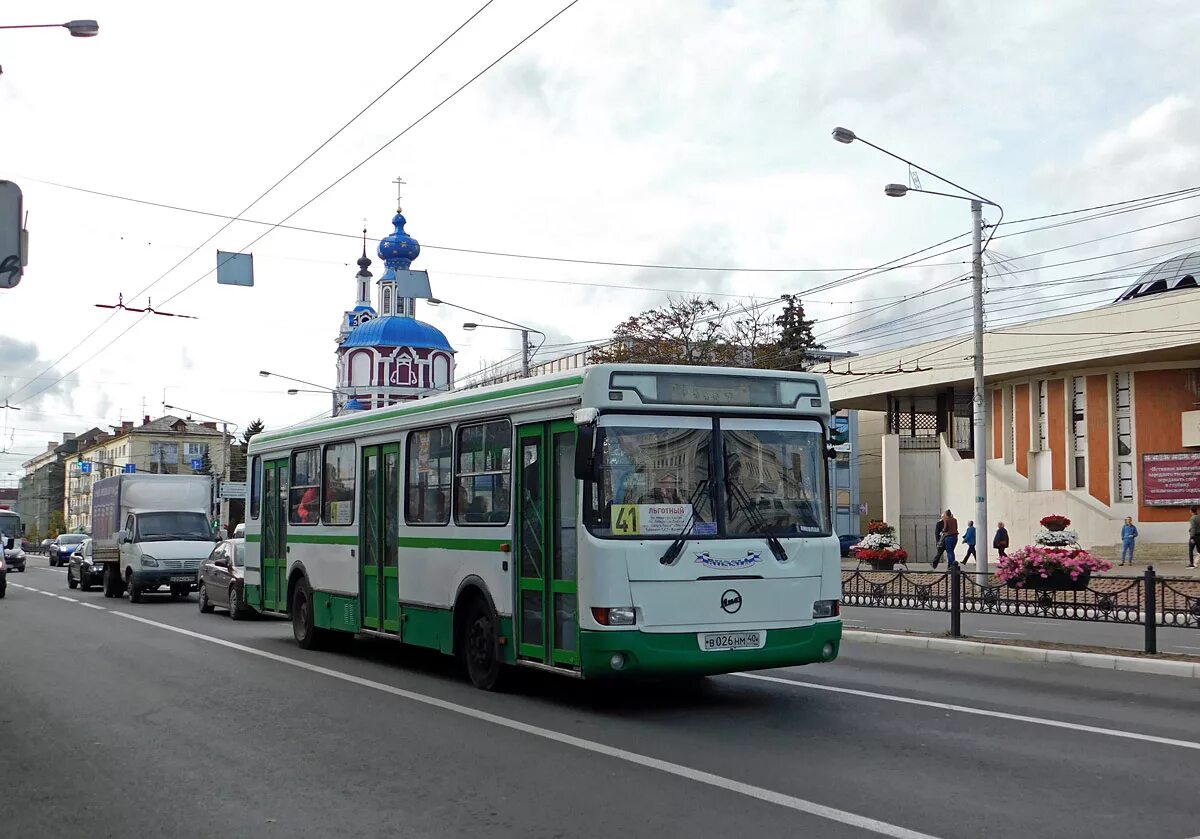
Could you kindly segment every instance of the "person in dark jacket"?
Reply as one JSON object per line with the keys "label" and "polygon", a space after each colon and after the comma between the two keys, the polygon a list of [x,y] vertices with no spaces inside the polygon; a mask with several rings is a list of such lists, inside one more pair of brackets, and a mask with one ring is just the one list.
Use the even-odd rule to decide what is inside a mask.
{"label": "person in dark jacket", "polygon": [[993,540],[993,548],[997,549],[1000,557],[1006,557],[1006,550],[1009,545],[1009,535],[1004,523],[1002,521],[998,523],[997,530]]}
{"label": "person in dark jacket", "polygon": [[939,517],[939,519],[935,525],[935,535],[936,551],[935,556],[931,562],[931,567],[937,568],[945,551],[943,532],[945,525],[944,519]]}

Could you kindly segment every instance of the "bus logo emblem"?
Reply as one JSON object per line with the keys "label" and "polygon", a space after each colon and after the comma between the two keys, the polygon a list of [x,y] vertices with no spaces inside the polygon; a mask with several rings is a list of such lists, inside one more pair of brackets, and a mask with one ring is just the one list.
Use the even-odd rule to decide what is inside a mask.
{"label": "bus logo emblem", "polygon": [[720,603],[722,610],[729,614],[734,614],[738,612],[742,606],[742,596],[738,591],[730,589],[725,591],[722,595]]}

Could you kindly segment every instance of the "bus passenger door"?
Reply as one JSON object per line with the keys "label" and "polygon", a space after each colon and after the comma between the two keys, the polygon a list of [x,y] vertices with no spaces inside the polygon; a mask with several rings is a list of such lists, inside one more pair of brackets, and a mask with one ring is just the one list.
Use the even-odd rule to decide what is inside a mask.
{"label": "bus passenger door", "polygon": [[398,578],[398,546],[399,484],[400,473],[398,444],[363,448],[362,463],[363,484],[359,550],[361,617],[363,628],[400,634]]}
{"label": "bus passenger door", "polygon": [[263,511],[263,520],[260,564],[263,608],[267,610],[286,612],[290,606],[286,601],[287,594],[286,573],[286,541],[288,490],[288,458],[264,462]]}
{"label": "bus passenger door", "polygon": [[518,429],[519,469],[517,477],[516,540],[519,565],[514,623],[519,657],[559,667],[578,667],[577,542],[576,538],[577,500],[574,474],[575,426],[570,420],[522,426]]}

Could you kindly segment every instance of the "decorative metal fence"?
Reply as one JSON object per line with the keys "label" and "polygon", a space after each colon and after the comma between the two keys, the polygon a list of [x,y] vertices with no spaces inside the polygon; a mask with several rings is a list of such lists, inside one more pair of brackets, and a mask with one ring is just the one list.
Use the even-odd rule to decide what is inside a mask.
{"label": "decorative metal fence", "polygon": [[1157,652],[1157,626],[1200,628],[1200,580],[1159,577],[1151,567],[1140,577],[1108,576],[1092,578],[1084,589],[1065,591],[1010,587],[992,576],[986,584],[978,582],[975,575],[955,567],[945,572],[923,571],[878,571],[842,570],[843,603],[852,606],[950,612],[952,636],[959,637],[961,613],[1002,615],[1144,625],[1146,653]]}

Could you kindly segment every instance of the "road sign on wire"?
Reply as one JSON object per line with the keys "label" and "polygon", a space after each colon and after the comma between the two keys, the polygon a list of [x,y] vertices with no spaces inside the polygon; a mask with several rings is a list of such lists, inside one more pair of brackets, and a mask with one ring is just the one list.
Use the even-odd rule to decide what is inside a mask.
{"label": "road sign on wire", "polygon": [[14,288],[21,281],[25,259],[25,246],[22,222],[22,194],[18,185],[9,181],[0,181],[0,289]]}

